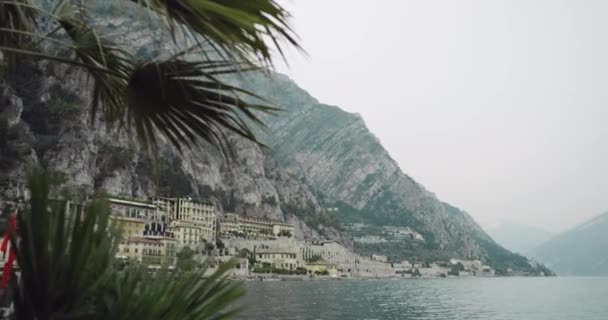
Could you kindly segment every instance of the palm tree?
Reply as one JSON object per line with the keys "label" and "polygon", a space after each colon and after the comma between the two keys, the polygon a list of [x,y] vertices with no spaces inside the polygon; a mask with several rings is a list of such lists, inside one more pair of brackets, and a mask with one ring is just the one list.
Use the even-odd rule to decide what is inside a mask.
{"label": "palm tree", "polygon": [[122,238],[119,232],[115,231],[109,223],[109,209],[107,201],[95,200],[85,206],[68,204],[64,201],[49,200],[51,175],[40,171],[34,171],[28,180],[31,196],[27,206],[17,216],[17,234],[13,234],[11,242],[20,271],[20,277],[12,276],[10,286],[13,295],[14,309],[13,318],[21,320],[84,319],[228,319],[241,309],[233,303],[245,293],[239,283],[227,280],[227,273],[233,266],[229,264],[223,265],[210,277],[202,279],[206,269],[196,272],[171,273],[164,271],[152,276],[143,268],[132,265],[118,272],[113,266],[114,253]]}
{"label": "palm tree", "polygon": [[[109,127],[130,132],[147,152],[154,151],[162,138],[180,151],[200,147],[204,141],[224,151],[230,149],[226,134],[235,134],[259,144],[248,124],[262,124],[256,112],[272,112],[276,109],[255,94],[223,82],[222,76],[273,66],[273,49],[282,55],[283,43],[299,48],[297,38],[288,24],[289,14],[273,0],[103,0],[114,4],[137,8],[142,13],[137,17],[154,21],[171,37],[174,50],[155,57],[140,57],[119,44],[118,39],[106,36],[95,25],[96,12],[89,6],[92,1],[73,0],[30,0],[0,0],[0,76],[19,72],[20,67],[37,59],[80,68],[92,79],[91,121],[101,116]],[[98,199],[66,215],[65,205],[49,200],[51,181],[48,174],[35,170],[29,180],[31,198],[17,218],[17,231],[11,234],[11,243],[20,271],[20,277],[12,276],[10,284],[15,310],[14,319],[226,319],[238,312],[233,302],[244,293],[238,283],[228,281],[226,275],[231,265],[224,266],[206,280],[201,277],[205,270],[192,273],[160,273],[151,278],[144,270],[130,266],[119,272],[113,266],[113,257],[121,235],[109,231],[107,203]],[[120,9],[114,15],[125,14]]]}
{"label": "palm tree", "polygon": [[[43,59],[82,68],[93,80],[91,119],[95,119],[99,111],[110,127],[128,130],[134,134],[140,144],[146,149],[156,149],[159,135],[163,137],[179,150],[201,146],[200,142],[205,141],[223,150],[229,148],[225,132],[232,132],[259,144],[248,123],[262,124],[255,112],[272,112],[276,109],[263,99],[250,92],[230,85],[221,80],[221,76],[272,66],[274,49],[282,56],[282,42],[300,49],[296,36],[288,24],[289,14],[273,0],[237,1],[209,0],[104,0],[104,5],[136,6],[141,12],[139,19],[154,21],[169,34],[175,48],[174,52],[164,52],[158,57],[137,57],[114,39],[103,35],[95,26],[95,12],[90,6],[91,0],[46,0],[51,5],[43,6],[27,0],[0,0],[0,51],[4,59],[5,70],[16,70],[25,59]],[[112,15],[120,15],[124,10],[118,9]]]}

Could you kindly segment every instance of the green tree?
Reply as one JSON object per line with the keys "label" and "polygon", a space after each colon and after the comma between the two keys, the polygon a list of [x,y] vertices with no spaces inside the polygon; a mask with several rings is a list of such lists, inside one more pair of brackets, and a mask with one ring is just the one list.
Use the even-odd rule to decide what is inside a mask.
{"label": "green tree", "polygon": [[196,267],[196,263],[194,259],[195,252],[190,248],[186,246],[179,251],[176,256],[177,257],[177,261],[176,266],[178,270],[185,271],[193,271]]}
{"label": "green tree", "polygon": [[214,249],[215,249],[215,245],[212,243],[205,243],[205,253],[206,255],[210,255],[212,254]]}

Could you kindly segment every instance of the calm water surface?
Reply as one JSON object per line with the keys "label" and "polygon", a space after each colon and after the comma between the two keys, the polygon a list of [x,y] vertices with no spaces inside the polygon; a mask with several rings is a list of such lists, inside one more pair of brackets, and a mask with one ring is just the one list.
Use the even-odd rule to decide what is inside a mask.
{"label": "calm water surface", "polygon": [[608,320],[608,278],[492,278],[375,280],[275,282],[247,282],[248,294],[245,299],[247,308],[239,319],[267,320],[271,319],[440,319],[471,320],[475,319],[492,320],[530,319],[537,320]]}

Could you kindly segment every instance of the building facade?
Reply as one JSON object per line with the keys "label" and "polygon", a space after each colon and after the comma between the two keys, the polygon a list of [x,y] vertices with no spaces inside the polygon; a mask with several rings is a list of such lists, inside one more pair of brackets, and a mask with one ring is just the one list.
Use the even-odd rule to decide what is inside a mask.
{"label": "building facade", "polygon": [[280,221],[262,218],[246,216],[242,216],[232,213],[228,213],[220,220],[219,227],[219,236],[225,238],[230,238],[231,236],[238,235],[251,239],[270,240],[280,236],[293,237],[294,229],[293,225]]}
{"label": "building facade", "polygon": [[255,252],[256,263],[267,264],[275,268],[290,270],[294,270],[300,266],[297,257],[297,252],[293,252],[284,250],[262,250]]}
{"label": "building facade", "polygon": [[129,262],[139,263],[147,265],[166,265],[171,266],[175,264],[176,256],[176,240],[171,238],[161,237],[130,237],[120,242],[117,257],[122,258],[126,258]]}
{"label": "building facade", "polygon": [[175,236],[178,246],[196,246],[204,241],[214,243],[216,239],[216,228],[215,209],[213,204],[198,202],[186,197],[178,198],[154,197],[151,200],[153,204],[162,210],[167,210],[170,222],[169,231]]}
{"label": "building facade", "polygon": [[121,232],[123,237],[127,238],[131,236],[143,236],[145,231],[146,221],[142,219],[119,216],[110,216],[109,219],[111,224],[117,227]]}

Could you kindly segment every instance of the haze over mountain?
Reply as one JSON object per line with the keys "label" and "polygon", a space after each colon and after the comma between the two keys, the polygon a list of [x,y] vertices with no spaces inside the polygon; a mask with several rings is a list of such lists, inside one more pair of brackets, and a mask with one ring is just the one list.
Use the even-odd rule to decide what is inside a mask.
{"label": "haze over mountain", "polygon": [[608,116],[606,85],[608,81],[607,1],[542,0],[528,1],[493,0],[476,1],[408,0],[367,1],[363,0],[279,0],[293,10],[294,22],[308,56],[295,53],[289,56],[289,67],[282,70],[319,100],[362,115],[371,131],[378,136],[396,162],[418,181],[429,187],[443,200],[466,208],[481,225],[494,224],[504,220],[558,232],[583,222],[606,209],[605,191],[608,187],[608,126],[604,123]]}
{"label": "haze over mountain", "polygon": [[546,264],[556,272],[561,275],[608,275],[608,211],[566,232],[559,234],[550,240],[544,243],[530,252],[531,256]]}
{"label": "haze over mountain", "polygon": [[524,254],[548,240],[555,235],[555,234],[546,230],[534,227],[519,224],[511,222],[503,222],[498,225],[484,228],[493,239],[504,247],[514,252]]}

